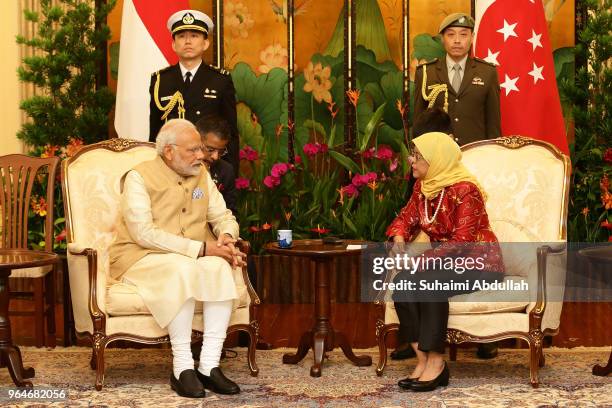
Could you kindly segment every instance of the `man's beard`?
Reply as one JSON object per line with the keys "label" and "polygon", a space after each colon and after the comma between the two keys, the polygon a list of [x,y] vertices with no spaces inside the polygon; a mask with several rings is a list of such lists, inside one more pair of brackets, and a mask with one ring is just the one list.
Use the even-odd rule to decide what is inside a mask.
{"label": "man's beard", "polygon": [[176,160],[178,161],[175,164],[175,171],[183,176],[196,176],[200,173],[202,165],[204,164],[203,161],[197,161],[192,164],[188,164],[184,162]]}

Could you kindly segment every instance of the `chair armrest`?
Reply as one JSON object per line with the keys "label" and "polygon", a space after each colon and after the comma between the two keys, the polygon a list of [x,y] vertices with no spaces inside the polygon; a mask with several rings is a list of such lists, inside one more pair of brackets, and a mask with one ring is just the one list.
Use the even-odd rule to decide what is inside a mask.
{"label": "chair armrest", "polygon": [[84,246],[77,243],[69,243],[67,250],[71,293],[76,327],[77,331],[89,331],[93,334],[94,322],[105,318],[106,276],[103,270],[101,272],[98,264],[99,256],[99,251],[93,248]]}
{"label": "chair armrest", "polygon": [[[552,302],[563,303],[563,292],[565,284],[565,268],[563,264],[564,259],[560,259],[561,264],[555,267],[552,262],[551,256],[566,256],[567,244],[565,241],[557,241],[548,243],[537,248],[537,282],[536,299],[535,304],[530,312],[530,324],[535,323],[540,329],[542,319],[545,313],[548,302]],[[549,299],[552,294],[553,299]]]}
{"label": "chair armrest", "polygon": [[[248,275],[248,267],[244,267],[242,270],[243,279],[250,297],[252,304],[256,305],[260,305],[261,301],[253,287]],[[238,238],[236,246],[239,250],[247,255],[247,259],[251,251],[251,247],[250,242],[242,239]]]}

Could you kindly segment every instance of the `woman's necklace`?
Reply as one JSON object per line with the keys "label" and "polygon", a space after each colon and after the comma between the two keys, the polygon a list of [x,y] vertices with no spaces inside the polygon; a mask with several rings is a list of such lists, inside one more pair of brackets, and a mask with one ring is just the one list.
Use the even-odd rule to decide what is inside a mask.
{"label": "woman's necklace", "polygon": [[441,206],[445,191],[444,188],[441,191],[438,204],[432,218],[430,220],[428,213],[428,201],[426,197],[424,203],[425,220],[427,224],[432,224],[436,218]]}

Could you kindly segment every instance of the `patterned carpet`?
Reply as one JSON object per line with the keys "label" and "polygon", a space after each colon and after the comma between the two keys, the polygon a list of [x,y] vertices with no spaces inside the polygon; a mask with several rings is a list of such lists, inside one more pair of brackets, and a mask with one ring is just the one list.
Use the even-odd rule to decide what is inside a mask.
{"label": "patterned carpet", "polygon": [[[148,350],[107,349],[105,387],[100,393],[94,390],[94,372],[89,369],[89,348],[57,348],[53,350],[22,348],[25,364],[36,368],[35,385],[69,389],[69,397],[67,401],[34,405],[30,403],[0,400],[0,406],[145,407],[364,407],[612,407],[612,378],[591,376],[591,368],[594,363],[606,363],[610,348],[545,349],[546,366],[540,370],[541,388],[533,389],[529,386],[528,350],[501,350],[496,360],[484,361],[476,359],[473,352],[459,350],[457,362],[450,363],[451,385],[429,393],[402,392],[396,385],[398,379],[406,376],[414,360],[390,363],[383,377],[376,377],[373,367],[353,367],[338,349],[330,353],[320,378],[309,377],[312,352],[298,365],[285,365],[280,361],[284,350],[258,351],[259,377],[249,377],[246,365],[245,349],[238,349],[238,357],[225,359],[222,364],[225,373],[240,384],[243,392],[236,396],[221,396],[209,393],[206,399],[196,400],[181,398],[171,391],[168,382],[171,365],[170,351],[158,349]],[[0,389],[4,398],[7,384],[12,384],[6,369],[0,369]],[[377,360],[377,352],[373,349],[364,351]]]}

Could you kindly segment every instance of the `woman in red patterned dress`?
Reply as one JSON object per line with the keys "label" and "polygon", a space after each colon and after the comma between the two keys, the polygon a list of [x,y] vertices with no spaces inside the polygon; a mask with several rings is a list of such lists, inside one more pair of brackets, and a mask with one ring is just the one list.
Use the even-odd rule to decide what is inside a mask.
{"label": "woman in red patterned dress", "polygon": [[[420,266],[416,271],[402,271],[394,278],[395,283],[404,280],[419,282],[446,282],[483,280],[489,282],[503,280],[504,267],[497,239],[490,227],[485,205],[486,195],[474,176],[461,163],[462,154],[458,145],[446,133],[432,132],[415,138],[410,159],[413,175],[417,180],[408,203],[387,229],[386,234],[400,248],[407,242],[413,241],[421,230],[428,235],[433,247],[419,257],[424,260],[472,259],[468,270],[463,267],[448,271]],[[460,288],[448,291],[413,291],[395,292],[393,296],[402,334],[416,352],[418,363],[410,376],[398,382],[399,386],[414,391],[430,391],[441,385],[448,385],[449,373],[444,357],[444,351],[449,311],[448,296],[472,292],[473,289]],[[441,265],[434,261],[425,265]]]}

